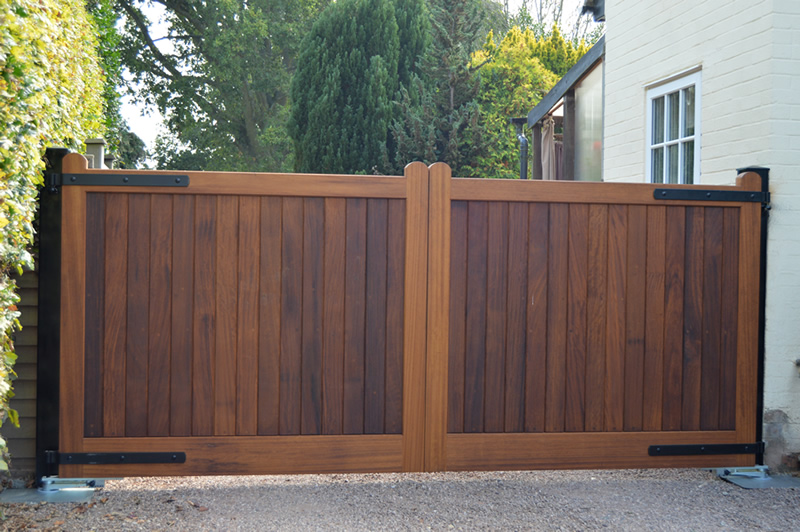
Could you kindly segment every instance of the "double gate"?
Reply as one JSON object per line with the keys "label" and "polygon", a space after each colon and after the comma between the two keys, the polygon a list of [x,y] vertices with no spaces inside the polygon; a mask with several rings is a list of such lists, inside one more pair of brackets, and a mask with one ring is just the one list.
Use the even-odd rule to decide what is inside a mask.
{"label": "double gate", "polygon": [[447,165],[410,164],[402,177],[87,170],[84,158],[71,153],[61,161],[60,180],[60,301],[58,350],[58,441],[51,437],[44,470],[67,477],[141,475],[238,474],[752,465],[757,448],[760,213],[761,182],[756,174],[741,175],[736,187],[672,187],[657,185],[452,179]]}

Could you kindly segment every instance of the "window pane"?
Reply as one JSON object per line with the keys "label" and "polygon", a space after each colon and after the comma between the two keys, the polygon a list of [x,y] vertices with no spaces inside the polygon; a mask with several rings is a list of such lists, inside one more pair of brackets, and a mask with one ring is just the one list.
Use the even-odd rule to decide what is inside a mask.
{"label": "window pane", "polygon": [[683,137],[695,135],[695,87],[691,86],[683,90],[684,110],[684,120]]}
{"label": "window pane", "polygon": [[664,147],[659,147],[651,150],[651,175],[653,183],[664,183]]}
{"label": "window pane", "polygon": [[668,140],[673,140],[677,139],[679,134],[680,92],[675,92],[667,95],[668,101]]}
{"label": "window pane", "polygon": [[694,141],[689,141],[682,143],[683,154],[682,152],[683,161],[682,176],[684,184],[693,184],[694,164]]}
{"label": "window pane", "polygon": [[673,184],[679,183],[678,174],[679,165],[678,161],[679,157],[679,146],[675,144],[667,147],[667,154],[668,158],[667,165],[667,169],[668,183]]}
{"label": "window pane", "polygon": [[664,140],[664,96],[652,100],[652,140],[651,145],[662,143]]}

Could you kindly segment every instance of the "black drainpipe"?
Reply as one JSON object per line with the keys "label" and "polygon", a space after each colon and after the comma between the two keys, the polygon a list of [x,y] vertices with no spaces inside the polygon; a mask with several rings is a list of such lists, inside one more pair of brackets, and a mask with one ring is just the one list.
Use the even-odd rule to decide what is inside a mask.
{"label": "black drainpipe", "polygon": [[57,188],[47,176],[62,173],[61,162],[70,151],[63,148],[48,148],[45,154],[46,164],[45,185],[39,192],[38,235],[39,250],[38,259],[38,311],[36,433],[36,484],[41,487],[42,477],[58,475],[58,465],[47,461],[47,451],[58,451],[59,443],[60,309],[61,291],[60,281],[61,249],[61,197]]}
{"label": "black drainpipe", "polygon": [[511,118],[509,121],[515,126],[517,138],[520,144],[520,179],[527,180],[528,162],[528,148],[529,144],[527,139],[524,134],[523,128],[527,123],[527,118]]}
{"label": "black drainpipe", "polygon": [[[758,354],[758,379],[756,433],[756,441],[761,442],[763,438],[764,392],[765,358],[765,316],[766,290],[767,260],[767,246],[769,211],[771,207],[768,201],[763,204],[761,220],[760,265],[759,294]],[[755,166],[737,169],[737,174],[748,172],[755,172],[761,177],[762,189],[765,198],[769,198],[769,168]],[[756,464],[764,465],[764,452],[756,454]]]}

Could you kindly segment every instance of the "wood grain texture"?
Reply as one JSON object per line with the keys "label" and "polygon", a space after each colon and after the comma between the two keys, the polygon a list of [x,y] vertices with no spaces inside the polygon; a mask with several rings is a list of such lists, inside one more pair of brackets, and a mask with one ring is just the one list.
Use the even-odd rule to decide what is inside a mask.
{"label": "wood grain texture", "polygon": [[508,270],[506,291],[508,295],[507,308],[507,331],[505,378],[505,407],[504,432],[523,432],[525,423],[525,395],[526,349],[528,274],[528,205],[512,202],[509,206],[508,237]]}
{"label": "wood grain texture", "polygon": [[645,312],[647,241],[647,225],[646,206],[629,206],[628,211],[628,221],[626,303],[625,395],[624,400],[623,427],[625,431],[642,431],[643,418],[645,335]]}
{"label": "wood grain texture", "polygon": [[367,204],[367,237],[366,284],[364,385],[365,389],[364,410],[364,432],[370,434],[380,434],[384,432],[385,396],[387,285],[387,261],[388,201],[380,199],[368,199]]}
{"label": "wood grain texture", "polygon": [[683,364],[684,286],[685,282],[685,226],[686,220],[684,207],[667,207],[666,218],[666,244],[665,283],[664,384],[662,430],[680,430],[682,414]]}
{"label": "wood grain texture", "polygon": [[238,284],[237,291],[236,353],[236,434],[250,436],[258,434],[259,304],[259,281],[260,205],[259,198],[243,197],[239,199],[239,213],[237,273]]}
{"label": "wood grain texture", "polygon": [[486,313],[486,339],[484,428],[485,432],[503,432],[505,417],[505,372],[507,305],[508,294],[506,290],[508,262],[508,204],[504,202],[494,202],[489,204],[488,213]]}
{"label": "wood grain texture", "polygon": [[344,387],[343,430],[344,434],[362,434],[364,430],[364,374],[366,307],[366,287],[367,205],[366,200],[352,199],[347,201],[346,226],[345,292],[344,367]]}
{"label": "wood grain texture", "polygon": [[650,206],[647,210],[647,247],[646,270],[646,306],[645,347],[643,421],[642,429],[648,431],[661,430],[662,422],[664,379],[665,275],[666,253],[666,207]]}
{"label": "wood grain texture", "polygon": [[587,370],[586,363],[587,337],[588,254],[589,205],[569,205],[568,263],[567,328],[566,374],[565,430],[574,432],[585,431],[586,389]]}
{"label": "wood grain texture", "polygon": [[606,352],[605,405],[604,416],[606,432],[622,431],[624,422],[625,358],[626,321],[627,239],[628,224],[627,205],[610,205],[609,210],[608,237],[608,268]]}
{"label": "wood grain texture", "polygon": [[304,202],[302,316],[301,409],[301,434],[322,434],[322,356],[323,334],[323,279],[324,225],[324,198],[306,198]]}
{"label": "wood grain texture", "polygon": [[463,432],[464,424],[466,331],[467,269],[467,240],[468,202],[451,202],[451,211],[450,292],[449,345],[448,380],[448,432]]}
{"label": "wood grain texture", "polygon": [[700,425],[701,430],[717,430],[720,425],[720,415],[721,339],[723,260],[723,245],[724,217],[722,208],[705,208],[705,222],[703,260],[703,270],[702,345],[701,362]]}
{"label": "wood grain texture", "polygon": [[322,434],[334,435],[343,433],[342,427],[344,336],[345,265],[345,246],[346,200],[338,198],[325,198],[324,272],[323,345]]}
{"label": "wood grain texture", "polygon": [[234,196],[218,196],[217,201],[217,232],[216,247],[215,295],[216,323],[214,367],[215,376],[214,395],[214,435],[236,435],[237,375],[237,325],[238,263],[239,209],[238,198]]}
{"label": "wood grain texture", "polygon": [[404,385],[403,366],[404,334],[405,267],[405,217],[406,201],[393,199],[389,201],[387,280],[386,371],[385,410],[385,434],[402,434],[403,412],[403,389]]}
{"label": "wood grain texture", "polygon": [[127,290],[127,318],[125,412],[125,436],[147,436],[148,363],[149,327],[149,294],[150,272],[149,268],[150,254],[150,196],[143,194],[132,194],[129,198]]}
{"label": "wood grain texture", "polygon": [[483,202],[470,202],[468,216],[467,293],[466,324],[465,387],[464,432],[484,432],[484,423],[485,368],[486,362],[486,308],[487,286],[487,228],[488,203]]}
{"label": "wood grain texture", "polygon": [[109,194],[106,199],[105,244],[105,281],[104,338],[103,410],[104,437],[119,437],[125,435],[125,410],[127,318],[128,197],[120,194]]}
{"label": "wood grain texture", "polygon": [[738,354],[737,350],[738,322],[739,256],[739,209],[726,208],[724,214],[723,253],[723,264],[722,321],[721,325],[722,335],[721,341],[720,412],[720,430],[731,430],[735,428],[736,420],[736,377]]}
{"label": "wood grain texture", "polygon": [[301,435],[301,352],[302,346],[303,236],[303,198],[285,198],[283,202],[282,223],[282,242],[281,310],[280,376],[279,401],[279,435]]}
{"label": "wood grain texture", "polygon": [[604,414],[606,366],[606,323],[608,276],[608,205],[590,205],[589,212],[587,299],[586,390],[585,431],[603,431],[605,427]]}
{"label": "wood grain texture", "polygon": [[683,353],[682,430],[696,430],[700,429],[701,370],[702,342],[703,274],[704,208],[696,207],[686,208],[686,258],[684,309],[684,340]]}
{"label": "wood grain texture", "polygon": [[569,206],[565,204],[551,204],[550,209],[550,226],[548,260],[548,303],[546,384],[545,431],[550,432],[562,432],[565,427],[566,401],[566,378],[567,319],[569,236]]}
{"label": "wood grain texture", "polygon": [[279,435],[280,380],[281,330],[281,293],[283,265],[282,252],[282,211],[283,203],[281,198],[268,197],[260,199],[260,230],[259,311],[258,395],[258,435]]}
{"label": "wood grain texture", "polygon": [[194,264],[194,287],[192,355],[192,436],[209,436],[213,434],[214,426],[214,355],[216,327],[215,293],[216,263],[216,197],[198,196],[195,201],[194,242],[195,259]]}
{"label": "wood grain texture", "polygon": [[549,206],[545,204],[533,204],[529,206],[528,289],[526,305],[530,304],[527,316],[525,394],[525,432],[541,432],[545,430],[545,406],[547,349],[548,307],[548,258],[550,226],[550,217]]}
{"label": "wood grain texture", "polygon": [[190,436],[192,432],[193,407],[192,403],[193,345],[192,327],[194,295],[194,198],[190,196],[173,196],[172,290],[170,400],[170,436]]}
{"label": "wood grain texture", "polygon": [[84,437],[103,437],[103,377],[104,373],[103,358],[104,348],[105,266],[105,196],[101,194],[89,194],[86,199],[86,271],[85,280],[86,292],[85,296],[86,314],[85,351],[84,362],[85,366],[84,385],[85,390],[84,411]]}

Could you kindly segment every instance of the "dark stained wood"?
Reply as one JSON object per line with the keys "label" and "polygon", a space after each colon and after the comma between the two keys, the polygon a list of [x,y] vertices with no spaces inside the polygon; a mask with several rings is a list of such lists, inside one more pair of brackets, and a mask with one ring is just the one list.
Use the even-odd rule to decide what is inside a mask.
{"label": "dark stained wood", "polygon": [[546,383],[546,405],[545,428],[546,432],[563,432],[565,427],[566,399],[566,375],[568,272],[569,240],[569,206],[565,204],[551,204],[550,209],[550,228],[548,258],[548,305]]}
{"label": "dark stained wood", "polygon": [[606,316],[607,304],[606,297],[608,286],[608,205],[590,205],[589,212],[587,295],[586,384],[585,409],[585,431],[601,431],[605,429],[604,416],[606,363]]}
{"label": "dark stained wood", "polygon": [[260,233],[259,310],[258,394],[258,435],[279,435],[281,317],[282,241],[282,199],[277,197],[260,198]]}
{"label": "dark stained wood", "polygon": [[525,370],[526,354],[528,258],[528,205],[523,203],[509,203],[508,238],[507,313],[507,334],[505,380],[505,415],[504,432],[524,432],[525,398]]}
{"label": "dark stained wood", "polygon": [[448,432],[463,432],[464,423],[465,377],[466,328],[467,268],[468,203],[463,201],[451,203],[450,307],[448,379]]}
{"label": "dark stained wood", "polygon": [[573,432],[585,430],[585,408],[587,372],[586,363],[587,335],[588,257],[589,205],[569,205],[569,239],[567,317],[566,386],[565,421],[565,430]]}
{"label": "dark stained wood", "polygon": [[301,433],[301,403],[302,397],[301,380],[303,262],[303,198],[285,198],[283,202],[282,223],[282,246],[281,311],[280,394],[280,424],[279,434],[284,435],[296,435]]}
{"label": "dark stained wood", "polygon": [[683,341],[685,265],[685,243],[686,219],[684,207],[667,207],[666,218],[665,304],[664,325],[664,385],[662,430],[671,431],[680,430],[682,415],[683,363]]}
{"label": "dark stained wood", "polygon": [[103,437],[103,390],[104,314],[105,302],[104,298],[105,278],[105,194],[87,194],[86,206],[86,314],[84,386],[85,390],[84,411],[84,437]]}
{"label": "dark stained wood", "polygon": [[195,280],[193,312],[192,409],[192,436],[209,436],[213,434],[215,409],[214,404],[214,355],[216,328],[215,294],[216,262],[216,209],[217,205],[216,198],[212,196],[198,196],[195,201],[194,241],[194,276]]}
{"label": "dark stained wood", "polygon": [[387,236],[388,200],[376,199],[368,199],[367,204],[367,237],[366,284],[364,386],[365,391],[364,408],[364,432],[368,434],[380,434],[384,432],[385,400],[386,339],[387,271]]}
{"label": "dark stained wood", "polygon": [[738,357],[737,349],[738,327],[738,298],[739,260],[739,213],[737,208],[725,208],[724,213],[723,253],[722,286],[721,348],[720,403],[720,430],[731,430],[735,428],[736,418],[736,372]]}
{"label": "dark stained wood", "polygon": [[623,431],[625,376],[626,303],[627,258],[627,205],[610,205],[609,210],[608,239],[608,271],[606,355],[605,403],[604,418],[606,432]]}
{"label": "dark stained wood", "polygon": [[308,198],[304,200],[302,323],[302,349],[301,434],[322,434],[322,373],[323,315],[324,215],[324,198]]}
{"label": "dark stained wood", "polygon": [[468,209],[467,292],[466,319],[465,388],[464,432],[484,432],[484,405],[485,383],[486,341],[487,253],[488,204],[484,202],[470,202]]}
{"label": "dark stained wood", "polygon": [[170,396],[170,436],[192,436],[192,354],[193,348],[192,339],[193,300],[194,296],[194,196],[173,196],[172,286],[171,349]]}
{"label": "dark stained wood", "polygon": [[147,435],[147,426],[148,368],[149,322],[149,297],[150,223],[150,196],[145,194],[132,194],[129,198],[127,291],[126,385],[125,392],[125,435],[131,437]]}
{"label": "dark stained wood", "polygon": [[683,357],[682,430],[698,430],[700,426],[701,372],[703,309],[704,221],[704,207],[688,207],[686,211],[686,258],[684,313],[684,348]]}
{"label": "dark stained wood", "polygon": [[364,368],[365,346],[365,321],[367,221],[367,202],[363,199],[347,199],[346,224],[345,292],[344,369],[344,387],[343,430],[344,434],[364,434]]}
{"label": "dark stained wood", "polygon": [[486,317],[486,342],[484,428],[485,432],[504,432],[505,368],[507,305],[508,231],[508,203],[491,202],[488,208],[487,273]]}
{"label": "dark stained wood", "polygon": [[647,247],[646,270],[646,319],[645,330],[644,395],[642,429],[648,431],[661,431],[664,381],[664,331],[665,289],[666,237],[666,207],[650,206],[647,210]]}
{"label": "dark stained wood", "polygon": [[403,377],[404,325],[405,241],[405,200],[389,200],[388,212],[387,279],[386,361],[385,408],[385,434],[398,434],[402,433]]}
{"label": "dark stained wood", "polygon": [[541,432],[545,430],[545,407],[548,307],[548,258],[550,223],[549,208],[548,204],[531,204],[529,208],[528,278],[528,290],[526,304],[528,306],[527,321],[525,382],[525,432]]}
{"label": "dark stained wood", "polygon": [[628,224],[626,300],[626,340],[624,413],[623,426],[625,431],[638,431],[642,429],[644,383],[645,325],[645,308],[647,244],[647,212],[645,206],[629,206],[628,211]]}
{"label": "dark stained wood", "polygon": [[238,196],[218,196],[217,201],[216,279],[216,325],[214,366],[215,370],[214,401],[215,414],[214,435],[236,435],[236,415],[237,393],[236,387],[237,365],[237,337],[238,251]]}
{"label": "dark stained wood", "polygon": [[170,391],[171,349],[172,242],[173,198],[169,195],[151,195],[150,252],[149,322],[147,409],[147,436],[170,436]]}
{"label": "dark stained wood", "polygon": [[342,434],[344,331],[345,249],[346,200],[338,198],[325,198],[324,272],[323,343],[322,434]]}
{"label": "dark stained wood", "polygon": [[722,208],[705,208],[703,264],[703,316],[701,365],[700,426],[701,430],[718,430],[720,417],[721,337],[722,298],[724,213]]}
{"label": "dark stained wood", "polygon": [[237,269],[238,284],[237,311],[237,328],[236,435],[255,436],[258,431],[258,390],[259,318],[259,259],[260,231],[260,203],[258,198],[250,197],[240,197],[239,202],[238,254]]}

